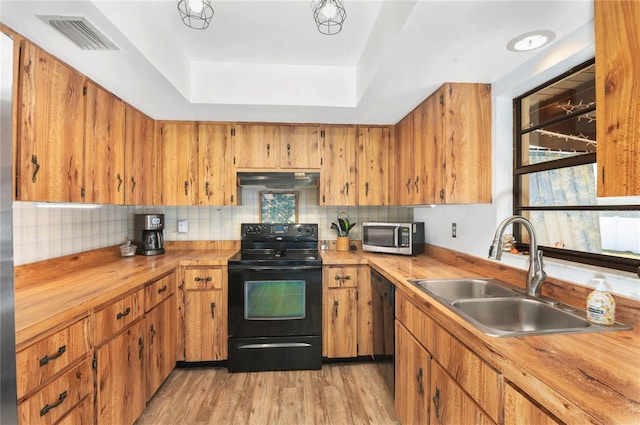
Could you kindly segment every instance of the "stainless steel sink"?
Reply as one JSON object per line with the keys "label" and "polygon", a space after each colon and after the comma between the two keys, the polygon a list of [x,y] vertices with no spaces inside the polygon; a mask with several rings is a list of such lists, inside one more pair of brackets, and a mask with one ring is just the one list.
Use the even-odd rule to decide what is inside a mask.
{"label": "stainless steel sink", "polygon": [[631,329],[630,327],[618,322],[611,326],[597,325],[586,320],[584,311],[551,300],[528,297],[524,293],[516,291],[516,287],[495,279],[480,278],[476,279],[409,279],[410,283],[420,288],[441,302],[468,322],[489,336],[500,337],[568,333],[577,333],[610,331]]}
{"label": "stainless steel sink", "polygon": [[516,297],[521,295],[514,291],[515,288],[503,282],[493,279],[468,279],[411,279],[409,282],[423,289],[432,295],[445,301],[453,301],[461,299],[469,299],[499,297]]}
{"label": "stainless steel sink", "polygon": [[527,298],[496,298],[494,299],[469,299],[454,301],[451,305],[465,316],[488,335],[497,336],[531,334],[583,332],[594,325],[576,314],[538,300]]}

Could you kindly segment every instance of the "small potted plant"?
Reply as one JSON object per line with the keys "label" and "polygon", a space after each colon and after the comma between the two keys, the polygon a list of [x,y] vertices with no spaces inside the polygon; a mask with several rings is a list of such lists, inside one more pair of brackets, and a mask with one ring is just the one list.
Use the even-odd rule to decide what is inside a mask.
{"label": "small potted plant", "polygon": [[338,236],[336,242],[336,250],[341,251],[348,251],[350,246],[350,241],[349,234],[350,230],[354,228],[356,224],[355,222],[350,222],[350,218],[346,212],[341,212],[337,217],[337,222],[332,222],[331,229],[337,230]]}

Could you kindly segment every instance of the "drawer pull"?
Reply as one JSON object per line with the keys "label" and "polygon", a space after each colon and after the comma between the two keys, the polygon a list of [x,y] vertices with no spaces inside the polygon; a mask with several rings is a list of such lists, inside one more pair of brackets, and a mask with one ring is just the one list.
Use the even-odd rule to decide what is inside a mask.
{"label": "drawer pull", "polygon": [[62,354],[66,352],[66,345],[62,345],[64,346],[59,347],[58,351],[54,354],[52,355],[48,355],[40,359],[39,363],[41,367],[45,365],[50,361],[59,358]]}
{"label": "drawer pull", "polygon": [[339,303],[337,300],[334,300],[334,304],[335,314],[336,319],[338,317],[338,313]]}
{"label": "drawer pull", "polygon": [[210,306],[211,308],[211,315],[212,319],[215,319],[215,304],[216,306],[215,302],[212,302]]}
{"label": "drawer pull", "polygon": [[57,407],[64,402],[64,401],[67,397],[67,391],[63,391],[59,396],[58,400],[52,404],[47,404],[42,408],[40,412],[40,416],[44,416],[45,415],[51,410]]}
{"label": "drawer pull", "polygon": [[416,374],[416,378],[418,385],[418,390],[421,395],[425,392],[424,391],[422,379],[423,375],[423,371],[422,367],[420,367],[417,376]]}
{"label": "drawer pull", "polygon": [[131,308],[129,307],[128,306],[124,312],[119,312],[116,317],[117,319],[118,320],[119,320],[128,315],[131,313]]}
{"label": "drawer pull", "polygon": [[153,342],[156,335],[156,331],[154,326],[155,325],[151,324],[150,331],[151,334],[150,345],[153,345]]}
{"label": "drawer pull", "polygon": [[439,405],[440,391],[438,387],[436,387],[435,392],[435,394],[432,399],[435,408],[435,412],[436,418],[439,418],[439,413],[440,413],[439,409]]}
{"label": "drawer pull", "polygon": [[144,348],[144,344],[142,336],[141,338],[140,336],[138,341],[139,347],[139,354],[138,358],[141,359],[142,359],[143,352]]}
{"label": "drawer pull", "polygon": [[40,168],[40,164],[38,162],[37,157],[36,155],[32,155],[31,162],[35,167],[32,176],[32,182],[35,183],[36,183],[36,177]]}
{"label": "drawer pull", "polygon": [[164,292],[168,289],[167,285],[162,286],[164,287],[158,289],[157,293],[160,294]]}
{"label": "drawer pull", "polygon": [[193,279],[197,282],[203,281],[208,282],[212,281],[212,277],[200,278],[202,277],[196,277]]}
{"label": "drawer pull", "polygon": [[337,275],[333,278],[336,280],[351,280],[351,276],[350,275],[344,276],[339,276]]}

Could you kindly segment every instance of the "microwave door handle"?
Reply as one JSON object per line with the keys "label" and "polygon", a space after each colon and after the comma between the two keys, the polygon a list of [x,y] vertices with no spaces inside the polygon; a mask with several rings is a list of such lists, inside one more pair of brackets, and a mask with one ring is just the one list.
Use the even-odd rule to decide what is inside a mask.
{"label": "microwave door handle", "polygon": [[399,227],[397,226],[395,227],[394,228],[394,241],[395,247],[399,247],[400,246],[399,233]]}

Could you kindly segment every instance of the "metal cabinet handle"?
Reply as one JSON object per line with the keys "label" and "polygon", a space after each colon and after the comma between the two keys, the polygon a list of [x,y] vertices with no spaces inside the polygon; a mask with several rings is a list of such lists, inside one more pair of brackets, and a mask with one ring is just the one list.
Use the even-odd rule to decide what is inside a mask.
{"label": "metal cabinet handle", "polygon": [[196,277],[193,279],[197,282],[203,281],[208,282],[212,281],[212,277],[200,278],[202,277]]}
{"label": "metal cabinet handle", "polygon": [[151,334],[150,345],[153,345],[153,342],[156,335],[156,331],[154,326],[152,323],[150,329]]}
{"label": "metal cabinet handle", "polygon": [[445,193],[444,189],[441,189],[440,193],[439,194],[440,198],[443,199],[444,199],[445,195]]}
{"label": "metal cabinet handle", "polygon": [[423,370],[422,367],[420,367],[416,376],[416,380],[417,380],[419,394],[423,394],[424,393],[424,389],[422,381],[423,374]]}
{"label": "metal cabinet handle", "polygon": [[335,317],[337,318],[338,316],[338,312],[339,302],[336,300],[334,300]]}
{"label": "metal cabinet handle", "polygon": [[411,179],[410,177],[407,181],[406,185],[405,185],[407,189],[407,192],[409,195],[410,191]]}
{"label": "metal cabinet handle", "polygon": [[158,289],[157,292],[159,294],[163,293],[164,292],[169,288],[167,287],[169,286],[165,285],[163,287]]}
{"label": "metal cabinet handle", "polygon": [[287,157],[290,158],[291,150],[291,145],[289,142],[287,145]]}
{"label": "metal cabinet handle", "polygon": [[209,189],[209,182],[205,182],[205,194],[207,198],[210,198],[211,194],[212,194]]}
{"label": "metal cabinet handle", "polygon": [[185,181],[184,184],[185,196],[188,196],[188,191],[189,185],[188,181]]}
{"label": "metal cabinet handle", "polygon": [[144,348],[144,344],[142,336],[141,338],[140,336],[138,341],[139,347],[139,354],[138,358],[141,359],[142,359],[143,352]]}
{"label": "metal cabinet handle", "polygon": [[435,408],[435,412],[436,418],[439,418],[439,412],[440,414],[439,405],[440,391],[438,387],[436,387],[435,392],[435,394],[432,399]]}
{"label": "metal cabinet handle", "polygon": [[336,280],[351,280],[351,276],[349,275],[345,276],[341,276],[337,275],[333,278]]}
{"label": "metal cabinet handle", "polygon": [[419,180],[419,176],[416,176],[415,182],[414,183],[416,191],[416,193],[419,193],[419,188],[418,184]]}
{"label": "metal cabinet handle", "polygon": [[122,180],[121,176],[119,172],[117,175],[118,184],[117,188],[117,192],[120,192],[120,189],[123,182],[123,178]]}
{"label": "metal cabinet handle", "polygon": [[267,157],[270,157],[270,151],[271,145],[269,144],[266,145],[267,149]]}
{"label": "metal cabinet handle", "polygon": [[118,320],[119,320],[128,315],[131,313],[131,308],[129,307],[127,307],[124,312],[119,312],[116,317],[117,319]]}
{"label": "metal cabinet handle", "polygon": [[66,352],[66,345],[62,345],[64,346],[60,346],[58,350],[55,354],[49,355],[44,356],[41,360],[40,358],[39,364],[41,367],[47,364],[49,361],[54,360],[58,358],[63,354]]}
{"label": "metal cabinet handle", "polygon": [[51,410],[57,407],[62,404],[67,397],[67,391],[65,391],[59,394],[59,396],[58,400],[57,400],[52,404],[46,404],[40,411],[40,415],[41,417],[45,415]]}
{"label": "metal cabinet handle", "polygon": [[215,302],[213,302],[210,304],[211,314],[211,318],[214,319],[215,319],[215,306],[216,306]]}
{"label": "metal cabinet handle", "polygon": [[36,166],[32,175],[32,182],[35,183],[36,183],[36,177],[38,172],[40,168],[40,164],[38,163],[37,156],[32,154],[31,163]]}
{"label": "metal cabinet handle", "polygon": [[349,189],[350,183],[348,182],[346,182],[344,186],[345,186],[346,197],[347,196],[349,195]]}
{"label": "metal cabinet handle", "polygon": [[365,182],[365,196],[368,197],[369,191],[369,182]]}
{"label": "metal cabinet handle", "polygon": [[131,177],[131,190],[132,194],[133,194],[136,184],[136,182],[134,178],[135,177]]}

